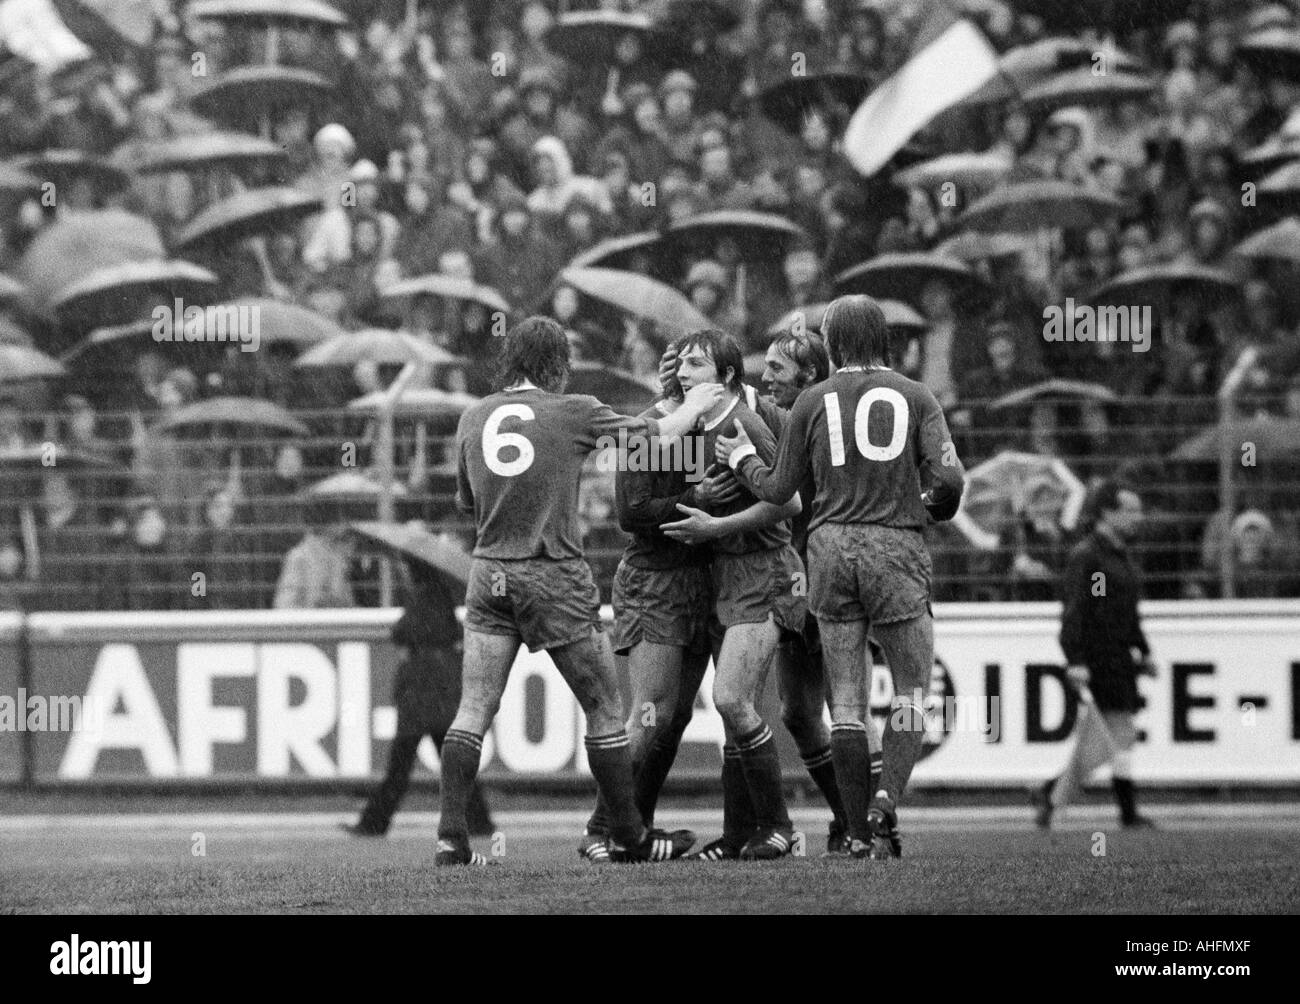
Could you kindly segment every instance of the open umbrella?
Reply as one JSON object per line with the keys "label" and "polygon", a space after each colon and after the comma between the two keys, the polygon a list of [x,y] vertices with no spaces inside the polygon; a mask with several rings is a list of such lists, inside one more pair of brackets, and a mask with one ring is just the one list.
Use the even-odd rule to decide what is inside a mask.
{"label": "open umbrella", "polygon": [[1178,446],[1172,455],[1175,460],[1219,462],[1224,445],[1239,458],[1243,449],[1246,444],[1254,445],[1257,462],[1300,457],[1300,420],[1265,415],[1209,427]]}
{"label": "open umbrella", "polygon": [[41,179],[13,162],[0,163],[0,192],[5,191],[23,193],[38,190],[41,186]]}
{"label": "open umbrella", "polygon": [[1151,97],[1156,89],[1156,81],[1151,77],[1124,72],[1093,73],[1092,69],[1084,68],[1056,75],[1033,85],[1024,91],[1022,99],[1026,105],[1036,109],[1057,108],[1071,106],[1099,106],[1119,104]]}
{"label": "open umbrella", "polygon": [[560,14],[548,30],[544,38],[545,45],[551,52],[584,66],[598,66],[613,65],[617,46],[622,38],[630,34],[641,38],[644,49],[651,47],[654,30],[652,19],[644,13],[594,10],[590,11],[573,11]]}
{"label": "open umbrella", "polygon": [[[378,500],[382,490],[382,485],[375,474],[353,470],[339,473],[328,477],[308,487],[305,494],[312,499],[342,502],[373,502]],[[408,493],[405,485],[395,481],[390,486],[393,496],[404,496]]]}
{"label": "open umbrella", "polygon": [[1233,275],[1222,269],[1182,260],[1153,265],[1122,272],[1086,296],[1089,302],[1144,304],[1169,298],[1185,299],[1195,297],[1205,300],[1231,300],[1240,297],[1240,287]]}
{"label": "open umbrella", "polygon": [[1266,195],[1284,197],[1293,200],[1300,195],[1300,162],[1290,162],[1274,169],[1259,182],[1258,191]]}
{"label": "open umbrella", "polygon": [[1254,234],[1234,247],[1232,253],[1249,259],[1285,261],[1300,265],[1300,218],[1290,216]]}
{"label": "open umbrella", "polygon": [[1292,28],[1276,27],[1253,33],[1238,42],[1237,51],[1238,58],[1258,74],[1264,77],[1278,77],[1293,81],[1300,81],[1300,32]]}
{"label": "open umbrella", "polygon": [[207,206],[184,226],[173,242],[177,250],[237,241],[249,237],[291,227],[303,219],[322,211],[323,197],[283,185],[247,190]]}
{"label": "open umbrella", "polygon": [[379,293],[383,301],[401,300],[419,296],[429,296],[450,300],[477,303],[489,309],[507,314],[512,312],[511,306],[497,290],[462,277],[432,273],[425,275],[400,280],[382,288]]}
{"label": "open umbrella", "polygon": [[791,243],[808,239],[804,229],[787,218],[776,214],[745,210],[719,210],[694,215],[671,225],[661,238],[665,253],[681,254],[694,248],[711,255],[718,244],[725,240],[734,240],[743,260],[780,260]]}
{"label": "open umbrella", "polygon": [[954,221],[954,228],[979,230],[985,232],[1027,232],[1051,228],[1076,229],[1087,227],[1101,220],[1120,215],[1124,206],[1118,199],[1063,181],[1043,180],[1017,183],[997,189],[975,202]]}
{"label": "open umbrella", "polygon": [[[446,391],[433,388],[410,388],[403,391],[395,403],[393,413],[398,417],[432,420],[450,420],[454,423],[466,409],[481,399],[468,393]],[[349,411],[376,415],[380,413],[387,398],[387,391],[376,391],[351,401],[347,406]]]}
{"label": "open umbrella", "polygon": [[62,376],[65,372],[63,365],[55,359],[36,349],[26,346],[0,342],[0,383],[56,378]]}
{"label": "open umbrella", "polygon": [[348,528],[369,542],[376,544],[402,558],[414,560],[445,573],[461,583],[467,584],[472,566],[472,556],[445,534],[434,534],[418,522],[397,524],[374,521],[358,521],[350,524]]}
{"label": "open umbrella", "polygon": [[1187,17],[1194,0],[1005,0],[1016,13],[1036,16],[1056,30],[1090,30],[1121,29],[1127,32],[1143,28],[1159,27]]}
{"label": "open umbrella", "polygon": [[283,148],[273,141],[246,133],[223,131],[214,131],[200,136],[178,136],[160,140],[125,144],[113,151],[113,161],[126,169],[143,174],[173,171],[197,171],[225,167],[233,168],[282,160],[287,156]]}
{"label": "open umbrella", "polygon": [[895,183],[903,187],[915,187],[933,190],[950,181],[960,187],[987,189],[999,183],[1011,170],[1013,162],[1009,155],[998,152],[978,152],[969,151],[942,155],[910,166],[893,174]]}
{"label": "open umbrella", "polygon": [[643,407],[659,394],[659,390],[656,379],[643,380],[628,372],[596,362],[582,360],[573,363],[566,393],[591,395],[612,406]]}
{"label": "open umbrella", "polygon": [[150,0],[54,0],[54,4],[65,25],[80,39],[101,54],[111,57],[120,51],[125,44],[138,50],[146,48],[153,42],[155,33],[155,4]]}
{"label": "open umbrella", "polygon": [[52,299],[51,305],[60,321],[66,325],[84,327],[97,323],[124,323],[148,312],[159,302],[170,306],[176,298],[197,303],[208,302],[219,283],[218,277],[208,270],[178,259],[130,262],[99,269],[63,287]]}
{"label": "open umbrella", "polygon": [[839,72],[797,76],[788,74],[763,89],[757,98],[762,112],[786,131],[797,134],[801,129],[805,112],[811,108],[832,108],[839,106],[850,109],[856,108],[872,90],[872,84],[861,75]]}
{"label": "open umbrella", "polygon": [[95,328],[85,337],[62,355],[61,362],[82,371],[94,371],[101,363],[105,355],[120,351],[133,355],[154,344],[153,333],[156,323],[151,319]]}
{"label": "open umbrella", "polygon": [[652,321],[672,337],[711,327],[711,321],[675,288],[636,273],[604,268],[566,268],[559,274],[558,283],[569,285],[582,294],[612,306],[635,317]]}
{"label": "open umbrella", "polygon": [[0,345],[8,345],[28,347],[34,347],[34,341],[28,333],[6,317],[0,315]]}
{"label": "open umbrella", "polygon": [[569,267],[598,267],[628,269],[633,258],[639,253],[646,253],[654,260],[660,249],[660,234],[653,230],[608,238],[577,254],[569,263]]}
{"label": "open umbrella", "polygon": [[933,253],[966,263],[1020,255],[1034,244],[1034,236],[1029,234],[999,233],[984,233],[973,229],[956,234],[934,246]]}
{"label": "open umbrella", "polygon": [[1054,487],[1062,503],[1060,524],[1067,529],[1073,528],[1079,516],[1086,492],[1084,485],[1065,463],[1054,457],[1014,451],[1005,451],[966,472],[966,486],[960,509],[952,522],[975,545],[983,549],[994,549],[1008,519],[1023,511],[1027,487],[1045,482]]}
{"label": "open umbrella", "polygon": [[68,212],[33,237],[18,266],[16,275],[27,287],[36,303],[47,307],[61,287],[96,270],[126,262],[159,259],[166,253],[155,225],[145,218],[114,209],[85,212]]}
{"label": "open umbrella", "polygon": [[1291,112],[1280,128],[1263,143],[1239,155],[1238,160],[1243,165],[1263,171],[1269,171],[1290,160],[1300,158],[1300,108]]}
{"label": "open umbrella", "polygon": [[1079,37],[1056,36],[1012,48],[998,58],[998,75],[962,102],[963,106],[989,104],[1017,98],[1032,86],[1067,70],[1083,66],[1096,65],[1096,56],[1102,56],[1107,70],[1141,72],[1144,66],[1138,58],[1111,45],[1091,43]]}
{"label": "open umbrella", "polygon": [[319,0],[198,0],[190,5],[188,13],[197,18],[235,23],[245,22],[298,26],[317,24],[337,28],[345,27],[349,22],[347,16],[336,8]]}
{"label": "open umbrella", "polygon": [[89,183],[98,193],[111,194],[124,190],[130,183],[129,173],[106,158],[77,149],[50,149],[40,153],[23,156],[14,161],[15,165],[45,181],[51,181],[59,188],[65,188],[82,179]]}
{"label": "open umbrella", "polygon": [[[793,309],[768,328],[767,337],[774,339],[794,330],[800,325],[807,329],[820,331],[828,303],[819,303]],[[907,304],[897,300],[883,299],[877,300],[888,326],[895,329],[920,332],[928,326],[924,317]]]}
{"label": "open umbrella", "polygon": [[344,333],[314,346],[301,355],[294,365],[300,367],[351,367],[364,360],[382,364],[404,364],[414,362],[437,366],[462,364],[466,361],[437,345],[406,333],[384,329],[369,329],[364,331]]}
{"label": "open umbrella", "polygon": [[197,91],[190,97],[190,104],[195,110],[227,124],[242,127],[259,126],[265,134],[271,116],[287,110],[316,106],[330,97],[334,85],[324,77],[311,71],[287,67],[259,65],[238,67],[226,72]]}
{"label": "open umbrella", "polygon": [[1105,402],[1117,401],[1117,396],[1110,388],[1093,382],[1064,379],[1050,379],[999,397],[988,406],[992,409],[999,409],[1017,406],[1040,400],[1083,399]]}
{"label": "open umbrella", "polygon": [[244,429],[257,429],[269,432],[305,436],[309,431],[307,426],[283,408],[271,402],[255,398],[228,396],[208,399],[184,406],[168,417],[159,422],[156,428],[162,432],[181,433],[225,426]]}
{"label": "open umbrella", "polygon": [[921,291],[928,282],[938,280],[948,284],[965,303],[988,294],[988,286],[978,273],[958,260],[927,252],[903,252],[879,255],[842,272],[832,280],[836,291],[842,293],[866,293],[874,297],[900,300],[915,307]]}
{"label": "open umbrella", "polygon": [[298,305],[268,298],[254,297],[245,297],[231,301],[228,305],[256,310],[262,344],[284,344],[303,347],[312,346],[346,334],[345,330],[336,322],[317,312]]}
{"label": "open umbrella", "polygon": [[654,0],[648,6],[657,26],[667,34],[675,36],[682,32],[689,37],[691,30],[698,25],[706,26],[718,32],[728,32],[741,22],[741,15],[738,9],[739,4],[733,0]]}

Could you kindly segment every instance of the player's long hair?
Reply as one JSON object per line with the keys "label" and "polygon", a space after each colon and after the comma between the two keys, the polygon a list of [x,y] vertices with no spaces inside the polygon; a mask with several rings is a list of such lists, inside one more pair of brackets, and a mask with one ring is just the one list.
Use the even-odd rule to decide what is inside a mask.
{"label": "player's long hair", "polygon": [[504,337],[499,354],[495,390],[502,390],[526,380],[546,391],[562,393],[570,375],[570,348],[563,328],[556,320],[542,316],[530,316],[511,328]]}
{"label": "player's long hair", "polygon": [[821,335],[814,331],[792,332],[779,336],[773,343],[777,351],[789,358],[802,371],[812,369],[812,379],[806,385],[820,383],[828,378],[830,371],[830,360],[825,343]]}
{"label": "player's long hair", "polygon": [[838,367],[854,365],[877,366],[890,366],[892,361],[889,329],[882,310],[872,297],[862,294],[839,296],[827,308],[821,325],[831,360]]}
{"label": "player's long hair", "polygon": [[[744,357],[739,342],[732,336],[716,328],[707,328],[691,333],[680,340],[678,344],[679,356],[694,348],[699,348],[705,352],[715,364],[719,382],[723,382],[728,389],[736,393],[743,393]],[[730,380],[725,379],[725,374],[728,367],[733,371]]]}

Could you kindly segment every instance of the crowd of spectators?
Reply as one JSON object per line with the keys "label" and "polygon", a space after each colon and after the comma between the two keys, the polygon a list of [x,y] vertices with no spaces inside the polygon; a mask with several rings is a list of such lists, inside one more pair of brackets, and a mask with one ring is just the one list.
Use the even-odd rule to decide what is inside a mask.
{"label": "crowd of spectators", "polygon": [[[1238,595],[1300,595],[1295,472],[1284,459],[1242,474],[1248,489],[1232,512],[1218,512],[1214,467],[1172,464],[1169,452],[1216,419],[1210,400],[1245,349],[1256,352],[1239,404],[1245,414],[1300,420],[1300,287],[1292,265],[1254,266],[1229,251],[1263,222],[1261,203],[1242,194],[1261,179],[1241,155],[1288,131],[1300,83],[1253,73],[1236,52],[1246,32],[1298,25],[1290,6],[1258,0],[1197,0],[1176,24],[1115,23],[1071,33],[999,0],[959,4],[1000,52],[1065,34],[1104,55],[1122,51],[1158,83],[1152,97],[1093,108],[1027,106],[1013,99],[954,107],[921,132],[884,172],[862,178],[841,145],[852,106],[811,104],[789,132],[763,112],[760,94],[789,76],[796,55],[806,74],[853,73],[876,87],[907,62],[935,5],[916,0],[762,0],[691,4],[601,0],[599,9],[669,18],[668,31],[619,39],[610,60],[568,61],[547,48],[556,3],[498,1],[420,5],[413,21],[403,3],[344,4],[350,28],[282,30],[277,62],[327,76],[333,98],[281,108],[264,124],[287,155],[243,183],[289,185],[323,197],[325,211],[294,228],[192,258],[220,275],[223,297],[260,296],[296,302],[351,330],[397,326],[468,361],[431,379],[445,389],[483,394],[490,386],[493,315],[485,305],[416,299],[397,312],[381,292],[397,279],[436,272],[491,286],[519,312],[550,312],[570,328],[575,357],[622,369],[651,387],[666,332],[619,316],[555,280],[569,260],[614,237],[649,232],[712,210],[754,210],[788,217],[805,235],[762,252],[725,239],[667,261],[633,247],[617,263],[676,285],[711,320],[759,353],[782,315],[830,299],[838,273],[879,254],[939,249],[974,266],[992,292],[983,296],[934,278],[910,297],[926,328],[899,341],[897,366],[928,384],[944,405],[968,468],[1008,448],[1065,458],[1078,476],[1126,474],[1154,492],[1148,560],[1158,596],[1219,595],[1223,548],[1236,555]],[[198,359],[156,346],[60,381],[0,382],[0,448],[51,441],[121,461],[113,474],[0,470],[0,590],[59,573],[60,587],[41,594],[41,606],[258,606],[294,592],[279,568],[329,552],[328,575],[312,585],[332,602],[373,600],[373,569],[330,540],[339,512],[313,519],[302,493],[313,477],[337,470],[340,441],[360,442],[364,464],[375,432],[342,412],[347,400],[384,385],[394,370],[367,364],[320,378],[295,369],[282,349]],[[0,63],[0,157],[72,149],[129,163],[133,146],[214,128],[195,118],[189,100],[226,69],[263,61],[264,35],[158,0],[158,37],[149,49],[111,52],[53,74],[14,55]],[[1011,164],[997,184],[1057,178],[1122,200],[1122,215],[1074,231],[952,239],[952,223],[981,190],[898,185],[894,170],[936,154],[963,150],[996,152]],[[1065,538],[1058,495],[1037,484],[1016,501],[994,549],[980,551],[949,526],[934,531],[940,598],[1046,599]],[[1122,342],[1052,343],[1042,338],[1044,306],[1080,297],[1123,271],[1174,260],[1225,269],[1240,285],[1240,297],[1175,297],[1159,306],[1152,350],[1138,353]],[[111,205],[150,219],[168,243],[213,195],[192,173],[135,174],[120,192],[79,185],[52,207],[0,193],[0,272],[13,272],[33,239],[65,213]],[[193,441],[158,433],[157,422],[199,397],[250,393],[312,416],[312,440]],[[448,513],[444,433],[401,441],[399,459],[435,521]],[[1006,408],[995,399],[1053,378],[1089,381],[1118,398],[1040,398]],[[66,336],[0,303],[0,334],[15,326],[66,349]],[[584,515],[599,534],[610,515],[596,489]],[[208,594],[192,578],[197,570],[224,584]],[[730,8],[735,24],[702,14]]]}

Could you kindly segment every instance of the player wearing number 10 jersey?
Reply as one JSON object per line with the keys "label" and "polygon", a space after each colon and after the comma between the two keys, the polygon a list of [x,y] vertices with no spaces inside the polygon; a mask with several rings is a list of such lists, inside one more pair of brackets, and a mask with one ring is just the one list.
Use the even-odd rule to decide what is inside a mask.
{"label": "player wearing number 10 jersey", "polygon": [[632,768],[612,652],[599,620],[599,596],[583,554],[577,518],[582,463],[603,436],[635,435],[672,439],[691,429],[701,414],[722,398],[718,384],[696,387],[675,412],[660,419],[620,416],[591,396],[562,394],[569,372],[569,346],[561,325],[548,318],[532,317],[508,331],[501,347],[499,390],[464,412],[457,431],[457,502],[462,510],[474,512],[477,534],[467,594],[461,702],[443,748],[442,808],[436,864],[486,863],[469,846],[466,807],[478,769],[483,736],[492,723],[520,644],[547,650],[586,715],[588,762],[609,812],[610,857],[615,860],[659,860],[687,850],[692,838],[683,834],[684,846],[663,848],[646,829],[634,802]]}
{"label": "player wearing number 10 jersey", "polygon": [[[896,807],[920,752],[924,725],[922,699],[933,665],[933,624],[930,610],[931,560],[920,533],[928,518],[952,518],[960,500],[965,479],[939,404],[927,388],[890,370],[889,331],[878,303],[866,295],[837,298],[826,310],[822,328],[836,373],[806,390],[796,399],[770,471],[743,433],[719,442],[719,451],[755,496],[778,505],[793,496],[810,470],[815,487],[808,537],[809,600],[819,625],[831,693],[833,760],[850,826],[851,854],[883,858],[899,854]],[[867,634],[870,627],[884,650],[893,676],[895,699],[883,740],[883,773],[878,791],[872,793],[867,727],[870,681]]]}

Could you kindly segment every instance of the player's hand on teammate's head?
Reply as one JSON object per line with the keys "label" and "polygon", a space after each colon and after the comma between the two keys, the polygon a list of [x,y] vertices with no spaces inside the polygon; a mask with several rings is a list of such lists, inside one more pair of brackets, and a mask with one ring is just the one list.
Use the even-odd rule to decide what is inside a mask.
{"label": "player's hand on teammate's head", "polygon": [[712,539],[718,535],[715,529],[716,520],[706,512],[678,503],[675,508],[686,515],[686,518],[673,522],[663,524],[661,528],[665,536],[684,544],[699,544]]}
{"label": "player's hand on teammate's head", "polygon": [[719,435],[716,442],[715,458],[719,463],[727,464],[733,451],[741,446],[753,445],[741,423],[735,423],[736,435],[732,437]]}
{"label": "player's hand on teammate's head", "polygon": [[698,415],[704,414],[723,400],[725,389],[721,383],[702,383],[692,387],[686,393],[684,406]]}

